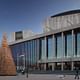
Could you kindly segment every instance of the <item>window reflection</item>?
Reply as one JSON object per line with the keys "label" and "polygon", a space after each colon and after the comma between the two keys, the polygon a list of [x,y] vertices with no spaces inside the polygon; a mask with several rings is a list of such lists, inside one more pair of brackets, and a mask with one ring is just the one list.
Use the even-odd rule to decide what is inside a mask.
{"label": "window reflection", "polygon": [[61,34],[57,34],[59,35],[56,35],[56,45],[57,49],[56,54],[57,54],[57,58],[61,58],[63,56],[62,47],[62,39]]}
{"label": "window reflection", "polygon": [[46,57],[45,52],[45,41],[43,37],[41,40],[41,59],[44,59]]}
{"label": "window reflection", "polygon": [[67,54],[68,58],[70,56],[72,56],[72,35],[71,34],[67,34]]}
{"label": "window reflection", "polygon": [[53,41],[52,36],[49,36],[47,39],[47,53],[48,59],[52,59],[53,57]]}

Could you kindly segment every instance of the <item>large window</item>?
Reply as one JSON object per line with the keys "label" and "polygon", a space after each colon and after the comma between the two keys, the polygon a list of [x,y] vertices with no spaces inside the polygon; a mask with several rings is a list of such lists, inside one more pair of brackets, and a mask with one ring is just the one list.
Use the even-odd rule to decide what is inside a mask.
{"label": "large window", "polygon": [[32,43],[32,47],[33,53],[32,51],[33,59],[32,57],[33,63],[34,66],[35,62],[35,43],[33,39]]}
{"label": "large window", "polygon": [[80,56],[80,32],[78,30],[77,35],[77,42],[76,46],[77,50],[77,56]]}
{"label": "large window", "polygon": [[27,42],[25,42],[25,46],[27,58],[27,62],[30,68],[31,67],[37,67],[36,63],[37,63],[38,58],[39,54],[39,47],[38,43],[39,45],[39,40],[37,38],[36,40],[32,40]]}
{"label": "large window", "polygon": [[57,58],[59,58],[63,57],[62,46],[62,39],[61,34],[57,35],[56,36],[56,43],[57,47],[56,45],[57,49],[56,50],[57,54]]}
{"label": "large window", "polygon": [[48,59],[52,59],[53,57],[53,41],[52,36],[49,36],[47,39],[47,47]]}
{"label": "large window", "polygon": [[46,58],[45,49],[45,39],[43,37],[41,40],[41,59],[42,59]]}
{"label": "large window", "polygon": [[13,58],[18,69],[21,69],[25,67],[25,50],[24,43],[21,43],[11,46]]}
{"label": "large window", "polygon": [[30,57],[31,53],[31,44],[30,43],[32,42],[28,41],[28,64],[30,67],[31,61]]}
{"label": "large window", "polygon": [[23,35],[22,31],[18,31],[20,32],[15,32],[15,40],[23,39]]}
{"label": "large window", "polygon": [[11,47],[12,55],[13,59],[15,63],[16,66],[17,64],[17,46],[15,45],[11,46],[9,47]]}
{"label": "large window", "polygon": [[28,56],[28,42],[25,42],[25,52],[26,60],[26,64],[27,66]]}
{"label": "large window", "polygon": [[67,32],[65,35],[65,56],[69,57],[73,56],[72,49],[72,36],[71,32]]}

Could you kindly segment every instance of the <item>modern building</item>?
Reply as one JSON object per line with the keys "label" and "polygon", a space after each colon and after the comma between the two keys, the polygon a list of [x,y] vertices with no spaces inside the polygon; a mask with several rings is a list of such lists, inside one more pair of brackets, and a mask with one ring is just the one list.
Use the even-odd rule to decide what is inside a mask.
{"label": "modern building", "polygon": [[10,43],[9,44],[12,50],[14,60],[17,66],[19,66],[20,65],[19,60],[19,56],[24,55],[26,61],[26,65],[28,65],[28,67],[33,69],[48,70],[63,70],[61,71],[66,70],[73,70],[77,67],[79,67],[80,70],[80,10],[71,10],[73,11],[69,11],[54,15],[49,18],[49,20],[52,22],[48,24],[50,25],[48,29],[49,29],[51,30],[47,31],[45,26],[44,30],[44,33],[32,36],[33,37],[29,37],[18,41],[19,40],[15,41],[14,41]]}

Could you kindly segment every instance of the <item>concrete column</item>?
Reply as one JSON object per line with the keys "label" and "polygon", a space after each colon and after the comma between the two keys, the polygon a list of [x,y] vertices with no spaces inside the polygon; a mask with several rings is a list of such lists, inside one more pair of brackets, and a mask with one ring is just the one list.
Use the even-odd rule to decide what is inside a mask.
{"label": "concrete column", "polygon": [[47,38],[45,36],[45,59],[47,59]]}
{"label": "concrete column", "polygon": [[61,71],[65,70],[64,69],[64,66],[62,61],[61,66]]}
{"label": "concrete column", "polygon": [[72,60],[71,65],[71,71],[73,71],[74,67],[74,62]]}
{"label": "concrete column", "polygon": [[55,63],[52,63],[52,71],[54,71],[54,69]]}
{"label": "concrete column", "polygon": [[65,54],[64,53],[64,36],[63,31],[61,35],[62,37],[62,52],[63,56],[62,56],[63,58]]}
{"label": "concrete column", "polygon": [[[53,33],[53,60],[55,57],[55,37]],[[56,70],[54,69],[55,65],[55,64],[56,63],[52,63],[52,71]]]}
{"label": "concrete column", "polygon": [[47,61],[46,63],[47,59],[47,38],[45,36],[45,61],[44,66],[44,70],[46,70],[46,65]]}
{"label": "concrete column", "polygon": [[44,63],[44,70],[46,70],[46,63]]}
{"label": "concrete column", "polygon": [[53,34],[53,58],[55,58],[55,36]]}
{"label": "concrete column", "polygon": [[74,30],[72,30],[72,56],[70,57],[74,57]]}
{"label": "concrete column", "polygon": [[72,30],[72,51],[71,62],[71,70],[73,71],[74,64],[73,63],[74,51],[74,30]]}
{"label": "concrete column", "polygon": [[61,35],[62,37],[62,58],[61,67],[61,71],[63,71],[64,70],[63,65],[63,59],[65,54],[64,53],[64,36],[63,31]]}

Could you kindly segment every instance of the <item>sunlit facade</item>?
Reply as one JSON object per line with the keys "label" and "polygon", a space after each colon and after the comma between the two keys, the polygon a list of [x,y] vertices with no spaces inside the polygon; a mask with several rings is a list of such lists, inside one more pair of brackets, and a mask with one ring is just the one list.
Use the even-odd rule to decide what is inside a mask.
{"label": "sunlit facade", "polygon": [[[30,69],[47,70],[53,70],[51,71],[58,70],[73,70],[77,67],[79,67],[80,70],[80,23],[76,24],[67,26],[67,28],[63,28],[54,30],[44,33],[40,34],[27,38],[23,40],[12,42],[11,41],[10,46],[12,50],[14,60],[17,67],[21,69],[21,67],[25,67],[24,68],[28,65],[28,66]],[[71,14],[69,13],[70,14],[65,13],[67,14],[60,15],[61,16],[69,15]],[[75,13],[70,13],[72,14],[78,14],[74,12],[76,11],[73,12]],[[21,57],[23,58],[24,56],[24,59],[20,59]],[[79,14],[80,11],[77,13]],[[59,17],[59,14],[58,16]]]}

